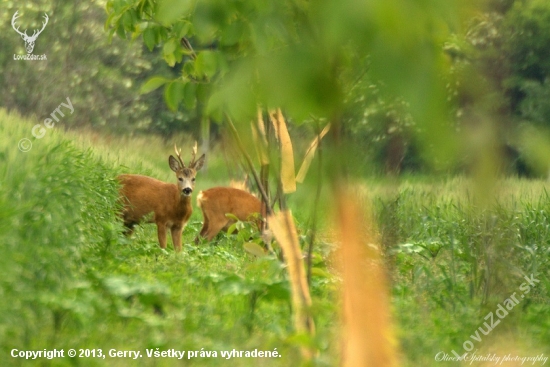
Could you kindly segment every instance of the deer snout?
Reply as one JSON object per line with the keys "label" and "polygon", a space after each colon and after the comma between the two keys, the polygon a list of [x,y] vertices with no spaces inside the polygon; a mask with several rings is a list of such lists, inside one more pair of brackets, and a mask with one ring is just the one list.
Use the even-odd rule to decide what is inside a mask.
{"label": "deer snout", "polygon": [[185,194],[184,195],[188,196],[191,195],[192,191],[193,191],[192,188],[188,187],[185,188],[181,191]]}

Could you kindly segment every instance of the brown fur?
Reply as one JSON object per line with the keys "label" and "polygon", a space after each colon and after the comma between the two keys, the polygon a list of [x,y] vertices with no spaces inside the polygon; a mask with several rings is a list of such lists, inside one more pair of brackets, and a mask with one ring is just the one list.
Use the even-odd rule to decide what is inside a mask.
{"label": "brown fur", "polygon": [[261,203],[259,199],[245,191],[230,187],[216,187],[200,192],[197,197],[197,204],[202,210],[204,220],[200,235],[208,240],[212,240],[221,230],[227,230],[230,225],[235,221],[225,216],[226,212],[232,214],[242,221],[250,220],[254,213],[260,213],[261,207]]}
{"label": "brown fur", "polygon": [[185,167],[182,161],[178,162],[174,157],[170,156],[169,165],[176,174],[178,184],[166,183],[150,177],[132,174],[125,174],[117,177],[121,184],[120,195],[123,206],[122,217],[125,225],[128,229],[126,233],[131,235],[134,225],[140,223],[147,215],[152,214],[153,218],[149,221],[156,223],[157,227],[159,244],[162,249],[166,248],[166,230],[170,230],[175,251],[181,251],[181,240],[182,232],[192,213],[191,196],[194,186],[196,172],[201,168],[204,162],[204,154],[198,161],[191,163],[189,167]]}

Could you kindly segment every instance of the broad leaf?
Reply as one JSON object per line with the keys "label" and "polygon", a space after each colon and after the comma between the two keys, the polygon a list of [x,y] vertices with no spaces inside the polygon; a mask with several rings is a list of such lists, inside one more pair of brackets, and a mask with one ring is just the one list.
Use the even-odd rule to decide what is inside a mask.
{"label": "broad leaf", "polygon": [[141,86],[140,90],[140,94],[145,94],[150,92],[156,89],[170,81],[169,79],[162,77],[156,76],[151,78]]}
{"label": "broad leaf", "polygon": [[182,81],[176,80],[167,85],[165,91],[165,100],[168,106],[172,111],[177,111],[179,104],[182,100],[184,95],[184,89],[185,85]]}
{"label": "broad leaf", "polygon": [[154,28],[150,27],[147,27],[143,33],[143,40],[149,51],[152,51],[154,47],[156,44],[156,32]]}
{"label": "broad leaf", "polygon": [[257,244],[253,242],[248,242],[243,244],[243,247],[245,251],[249,252],[249,253],[258,257],[262,257],[266,255],[266,253],[262,247]]}

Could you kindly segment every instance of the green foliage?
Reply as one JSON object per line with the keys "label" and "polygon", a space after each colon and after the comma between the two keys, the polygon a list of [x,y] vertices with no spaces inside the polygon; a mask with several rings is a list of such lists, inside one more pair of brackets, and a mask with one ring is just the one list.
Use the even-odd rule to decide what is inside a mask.
{"label": "green foliage", "polygon": [[[547,51],[547,46],[550,41],[550,6],[547,1],[529,0],[527,1],[512,1],[494,2],[488,12],[478,17],[471,23],[466,38],[469,45],[455,45],[464,52],[467,59],[479,67],[486,79],[487,86],[479,88],[478,92],[492,93],[492,97],[484,99],[498,101],[490,103],[493,110],[519,124],[525,122],[547,127],[550,120],[548,101],[548,75],[550,75],[550,58]],[[460,83],[469,83],[471,92],[473,83],[482,84],[478,81],[468,81],[468,74],[464,74]],[[480,96],[470,96],[476,98]]]}
{"label": "green foliage", "polygon": [[[168,135],[184,129],[190,132],[198,132],[197,118],[193,110],[173,112],[167,109],[162,100],[163,96],[161,90],[140,96],[140,86],[153,75],[160,75],[166,78],[173,78],[175,74],[159,57],[159,49],[150,54],[141,44],[126,42],[117,38],[110,41],[103,30],[105,19],[104,1],[100,0],[85,3],[53,2],[39,0],[22,6],[16,2],[3,3],[0,31],[0,41],[4,52],[0,56],[0,105],[10,110],[16,110],[26,116],[35,116],[42,120],[69,97],[76,111],[59,123],[65,128],[90,127],[114,133],[130,134],[152,132]],[[11,18],[18,9],[21,16],[16,22],[22,29],[29,28],[29,34],[40,25],[44,13],[48,14],[49,22],[36,41],[35,54],[46,54],[47,61],[18,61],[13,59],[13,54],[25,54],[22,38],[11,28]],[[136,18],[129,13],[120,21],[130,25]]]}
{"label": "green foliage", "polygon": [[[114,213],[117,191],[117,186],[110,168],[92,158],[90,152],[78,150],[66,140],[61,140],[54,130],[41,140],[35,140],[33,148],[28,152],[24,153],[17,149],[17,140],[26,135],[30,135],[30,125],[21,122],[19,118],[0,111],[2,136],[0,147],[3,163],[0,167],[2,187],[0,195],[2,223],[0,234],[3,255],[0,259],[1,278],[0,285],[3,300],[0,304],[0,338],[5,341],[2,345],[2,365],[12,364],[5,359],[11,347],[23,347],[31,349],[46,340],[49,346],[56,344],[63,325],[70,323],[77,325],[87,324],[91,315],[105,307],[105,303],[95,294],[93,283],[83,274],[81,263],[85,260],[84,251],[86,246],[104,246],[120,237]],[[36,330],[43,330],[42,338]]]}
{"label": "green foliage", "polygon": [[[475,346],[479,354],[506,339],[508,334],[521,333],[537,337],[531,341],[536,350],[545,350],[550,336],[541,323],[528,321],[544,314],[549,307],[541,305],[550,297],[550,283],[544,279],[550,270],[549,251],[550,238],[548,197],[543,182],[531,182],[514,179],[499,182],[497,189],[502,194],[487,207],[481,208],[467,195],[472,182],[454,177],[446,182],[405,184],[391,194],[376,195],[375,210],[381,229],[387,265],[391,269],[393,300],[400,329],[401,345],[408,357],[407,365],[435,365],[434,356],[441,351],[448,353],[453,349],[463,355],[462,345],[483,322],[488,312],[494,312],[498,304],[515,292],[521,296],[519,286],[525,281],[524,276],[533,274],[542,281],[522,298],[521,302],[491,333]],[[372,190],[379,192],[378,184],[370,184]]]}
{"label": "green foliage", "polygon": [[525,2],[516,2],[515,6],[507,13],[504,25],[503,37],[506,41],[503,46],[503,51],[508,60],[510,70],[508,78],[503,82],[511,99],[511,104],[514,113],[519,119],[528,121],[548,128],[550,120],[550,103],[547,97],[550,93],[548,82],[550,71],[550,57],[547,51],[550,40],[550,4],[544,1],[532,0]]}
{"label": "green foliage", "polygon": [[360,147],[365,166],[373,165],[377,171],[387,173],[399,173],[403,171],[418,171],[422,164],[421,158],[414,146],[418,144],[414,137],[418,134],[418,127],[411,114],[409,106],[402,98],[392,97],[384,91],[384,87],[373,82],[368,72],[364,77],[352,88],[346,100],[346,112],[343,117],[345,131],[353,142]]}
{"label": "green foliage", "polygon": [[[238,125],[255,118],[258,106],[283,108],[289,120],[295,123],[311,120],[311,116],[332,121],[335,129],[342,129],[351,134],[358,130],[365,139],[358,139],[358,145],[379,141],[372,149],[384,150],[395,137],[405,140],[405,151],[413,139],[408,135],[416,135],[415,143],[427,151],[423,158],[436,164],[448,164],[456,150],[452,126],[448,123],[447,102],[440,76],[446,68],[440,43],[447,35],[449,26],[455,23],[463,2],[428,3],[404,1],[359,3],[353,0],[344,1],[327,0],[313,6],[307,2],[291,0],[275,5],[260,1],[200,1],[191,6],[192,1],[164,2],[109,0],[106,7],[108,15],[106,26],[111,34],[133,39],[141,37],[149,49],[156,43],[163,49],[163,58],[170,65],[181,65],[181,76],[165,86],[165,98],[171,109],[179,108],[180,101],[188,101],[186,107],[204,106],[204,112],[219,122],[227,115],[235,119]],[[369,116],[367,127],[356,119],[361,116],[348,100],[357,104],[360,94],[350,96],[350,92],[367,71],[372,84],[383,84],[389,97],[386,105],[366,87],[358,89],[368,101],[360,106],[363,111],[376,109],[375,116]],[[178,12],[164,12],[168,5],[177,4]],[[412,119],[419,128],[409,129]],[[369,57],[368,70],[365,61]]]}
{"label": "green foliage", "polygon": [[[550,17],[550,8],[547,2],[535,0],[494,0],[487,3],[484,10],[471,19],[464,34],[457,33],[447,40],[444,48],[453,61],[447,78],[447,94],[455,107],[454,111],[456,127],[465,137],[485,135],[485,142],[480,144],[471,139],[465,145],[463,165],[472,166],[479,164],[478,171],[490,172],[490,167],[479,168],[488,161],[493,160],[492,166],[509,173],[527,176],[546,176],[550,164],[548,159],[540,159],[547,150],[548,142],[546,131],[550,120],[548,98],[548,85],[549,61],[546,46],[550,40],[550,29],[547,24]],[[529,138],[534,130],[538,130],[536,144]],[[502,169],[503,165],[516,168],[514,170]]]}
{"label": "green foliage", "polygon": [[504,27],[505,37],[509,37],[506,42],[504,48],[510,61],[511,73],[525,79],[535,80],[542,82],[550,73],[550,58],[547,52],[547,46],[550,39],[550,5],[548,2],[539,0],[532,0],[521,2],[515,2],[514,7],[507,13]]}

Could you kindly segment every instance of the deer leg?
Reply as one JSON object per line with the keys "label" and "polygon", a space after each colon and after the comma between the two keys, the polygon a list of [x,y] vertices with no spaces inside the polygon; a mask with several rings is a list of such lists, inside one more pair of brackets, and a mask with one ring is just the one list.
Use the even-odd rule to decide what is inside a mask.
{"label": "deer leg", "polygon": [[200,237],[205,237],[205,233],[208,231],[209,223],[208,217],[206,216],[204,212],[203,211],[203,216],[204,220],[203,221],[203,225],[201,229],[200,234],[194,239],[195,244],[198,244],[200,240]]}
{"label": "deer leg", "polygon": [[205,237],[208,241],[212,240],[227,224],[228,220],[225,216],[221,216],[216,218],[214,219],[216,220],[210,220],[206,229],[203,228],[204,231],[201,231],[201,236]]}
{"label": "deer leg", "polygon": [[135,225],[138,224],[138,221],[132,220],[132,219],[128,212],[127,208],[125,208],[118,214],[121,219],[122,219],[123,223],[123,224],[126,228],[124,231],[124,235],[129,237],[133,232],[134,228]]}
{"label": "deer leg", "polygon": [[182,236],[183,226],[178,226],[174,225],[171,229],[171,233],[173,245],[174,245],[174,249],[176,252],[180,252],[182,247]]}
{"label": "deer leg", "polygon": [[135,222],[124,222],[124,226],[127,228],[124,231],[124,235],[128,237],[132,235],[134,228],[135,224],[138,224]]}
{"label": "deer leg", "polygon": [[157,222],[158,236],[159,244],[162,249],[165,249],[166,247],[166,224]]}

